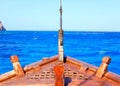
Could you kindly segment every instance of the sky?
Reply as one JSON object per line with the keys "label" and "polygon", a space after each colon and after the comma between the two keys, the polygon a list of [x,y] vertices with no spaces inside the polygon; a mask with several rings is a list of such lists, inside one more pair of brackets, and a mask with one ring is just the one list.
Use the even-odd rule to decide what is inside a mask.
{"label": "sky", "polygon": [[[63,0],[63,29],[67,31],[116,31],[120,32],[120,0]],[[59,28],[59,11],[60,1],[58,0],[0,0],[0,22],[1,20],[4,26],[7,30],[40,30],[47,31],[45,30],[53,31],[57,31]]]}

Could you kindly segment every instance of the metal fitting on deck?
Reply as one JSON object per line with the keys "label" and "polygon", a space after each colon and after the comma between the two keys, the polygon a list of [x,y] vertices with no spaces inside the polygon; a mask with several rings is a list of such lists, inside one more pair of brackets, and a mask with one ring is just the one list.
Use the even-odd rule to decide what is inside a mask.
{"label": "metal fitting on deck", "polygon": [[49,60],[49,58],[47,57],[43,57],[42,60],[44,62]]}

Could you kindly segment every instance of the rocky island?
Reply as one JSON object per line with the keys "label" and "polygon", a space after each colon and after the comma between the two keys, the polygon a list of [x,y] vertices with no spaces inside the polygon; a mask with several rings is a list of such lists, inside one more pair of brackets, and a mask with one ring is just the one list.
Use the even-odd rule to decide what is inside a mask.
{"label": "rocky island", "polygon": [[2,22],[0,20],[0,31],[6,31],[6,30],[3,26]]}

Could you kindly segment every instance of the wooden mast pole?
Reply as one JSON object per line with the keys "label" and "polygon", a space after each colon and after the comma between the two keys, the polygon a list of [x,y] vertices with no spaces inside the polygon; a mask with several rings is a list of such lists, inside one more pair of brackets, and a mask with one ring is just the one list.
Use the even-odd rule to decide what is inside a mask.
{"label": "wooden mast pole", "polygon": [[59,57],[59,61],[63,62],[64,60],[64,53],[63,44],[63,40],[64,32],[62,28],[62,11],[63,13],[62,6],[62,0],[60,0],[60,27],[59,31],[58,35],[59,33],[58,38],[58,51]]}

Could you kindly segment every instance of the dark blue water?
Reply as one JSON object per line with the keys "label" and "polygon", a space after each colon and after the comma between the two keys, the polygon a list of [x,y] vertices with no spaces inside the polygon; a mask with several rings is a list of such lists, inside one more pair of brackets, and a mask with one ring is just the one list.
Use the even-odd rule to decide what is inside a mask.
{"label": "dark blue water", "polygon": [[[24,66],[31,63],[39,60],[43,58],[41,57],[47,57],[57,55],[58,50],[57,46],[57,42],[58,38],[57,31],[9,31],[5,32],[0,32],[0,74],[7,72],[13,69],[12,65],[10,61],[10,56],[13,55],[18,55],[20,59],[20,63]],[[99,66],[101,63],[102,57],[108,55],[106,56],[110,56],[112,60],[109,66],[109,70],[118,74],[120,74],[120,33],[118,32],[65,32],[64,39],[64,47],[65,55],[71,56],[75,58],[89,63],[94,65]]]}

